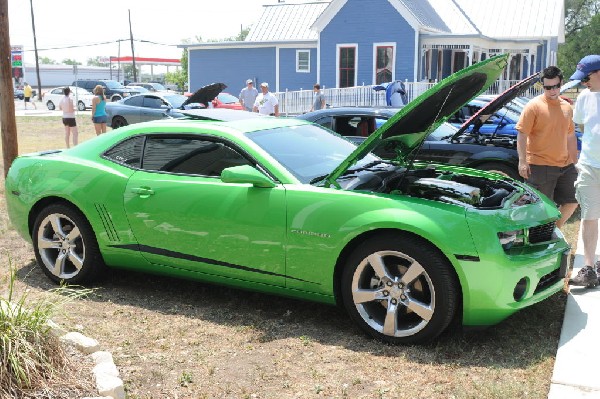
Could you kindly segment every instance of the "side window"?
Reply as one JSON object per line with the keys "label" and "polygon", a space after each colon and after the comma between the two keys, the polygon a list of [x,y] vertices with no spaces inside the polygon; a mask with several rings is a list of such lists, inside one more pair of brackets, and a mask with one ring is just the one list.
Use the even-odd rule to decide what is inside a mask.
{"label": "side window", "polygon": [[103,156],[107,159],[120,164],[137,168],[141,167],[141,162],[144,140],[144,136],[136,136],[123,141],[114,146],[105,152]]}
{"label": "side window", "polygon": [[334,131],[343,136],[354,136],[356,132],[356,121],[354,125],[351,124],[351,117],[336,117],[334,124]]}
{"label": "side window", "polygon": [[142,105],[142,103],[143,97],[139,96],[135,96],[133,97],[127,98],[124,102],[126,105],[131,106],[136,106],[141,107]]}
{"label": "side window", "polygon": [[213,177],[219,177],[224,168],[251,164],[248,160],[232,148],[224,143],[194,138],[183,138],[149,137],[146,143],[142,165],[142,169],[176,173],[198,175]]}
{"label": "side window", "polygon": [[143,107],[147,108],[160,109],[163,104],[164,106],[164,104],[163,100],[157,97],[145,96],[143,96]]}

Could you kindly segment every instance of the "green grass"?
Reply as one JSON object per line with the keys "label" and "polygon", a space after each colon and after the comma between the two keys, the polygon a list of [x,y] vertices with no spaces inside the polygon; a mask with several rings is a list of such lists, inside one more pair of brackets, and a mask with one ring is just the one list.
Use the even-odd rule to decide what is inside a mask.
{"label": "green grass", "polygon": [[4,298],[0,298],[0,349],[1,353],[0,372],[0,397],[12,397],[15,393],[40,386],[41,382],[52,378],[53,374],[64,366],[65,360],[57,338],[53,336],[47,323],[55,308],[53,303],[42,301],[32,304],[26,304],[27,294],[16,297],[14,290],[15,273],[11,266],[7,279],[8,287],[8,295]]}
{"label": "green grass", "polygon": [[20,294],[15,293],[15,285],[16,273],[9,258],[9,274],[3,278],[2,285],[7,285],[6,297],[0,297],[0,397],[4,398],[13,397],[21,397],[24,392],[34,390],[44,386],[49,381],[62,378],[62,372],[66,365],[66,354],[57,337],[53,335],[48,324],[50,317],[54,314],[67,302],[75,298],[87,295],[91,291],[86,289],[80,290],[64,286],[51,291],[51,295],[44,299],[33,301],[28,300],[27,292]]}

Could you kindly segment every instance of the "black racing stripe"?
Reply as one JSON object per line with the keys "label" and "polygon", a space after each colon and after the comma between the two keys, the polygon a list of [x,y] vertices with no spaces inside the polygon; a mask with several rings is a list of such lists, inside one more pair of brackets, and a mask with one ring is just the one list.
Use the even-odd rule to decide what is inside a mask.
{"label": "black racing stripe", "polygon": [[212,259],[204,258],[193,255],[187,254],[154,247],[144,245],[132,244],[126,245],[110,245],[110,247],[137,251],[142,252],[174,258],[187,260],[195,262],[210,264],[240,270],[256,273],[286,278],[308,283],[320,285],[320,283],[316,283],[293,277],[240,265],[233,264]]}

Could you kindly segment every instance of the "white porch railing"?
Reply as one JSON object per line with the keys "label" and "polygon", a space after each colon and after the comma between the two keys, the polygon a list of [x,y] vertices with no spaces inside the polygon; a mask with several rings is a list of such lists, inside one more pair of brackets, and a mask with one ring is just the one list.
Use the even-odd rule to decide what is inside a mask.
{"label": "white porch railing", "polygon": [[[371,85],[367,86],[359,86],[347,88],[333,88],[329,89],[325,88],[321,90],[325,96],[327,104],[332,107],[349,106],[386,106],[385,94],[385,90],[377,91],[373,90]],[[312,105],[313,97],[313,90],[301,90],[299,91],[287,91],[274,93],[277,97],[279,101],[279,112],[285,115],[292,115],[301,114],[309,111]],[[408,100],[410,101],[417,97],[436,83],[416,82],[403,82],[407,91]],[[515,81],[497,80],[484,94],[499,94],[519,81]],[[531,87],[523,96],[531,98],[541,93],[539,88]]]}

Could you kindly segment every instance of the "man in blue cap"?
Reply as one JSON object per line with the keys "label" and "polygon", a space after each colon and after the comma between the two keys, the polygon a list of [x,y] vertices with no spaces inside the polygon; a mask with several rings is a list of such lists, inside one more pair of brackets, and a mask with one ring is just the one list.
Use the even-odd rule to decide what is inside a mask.
{"label": "man in blue cap", "polygon": [[571,76],[570,80],[580,80],[587,88],[580,93],[576,102],[573,117],[574,122],[583,126],[582,147],[578,162],[576,166],[579,174],[575,184],[576,190],[576,196],[581,208],[581,225],[585,266],[579,272],[569,283],[576,285],[590,286],[594,276],[598,279],[600,275],[600,262],[596,261],[596,250],[598,239],[598,221],[600,217],[600,55],[588,55],[580,60],[577,65],[576,72]]}

